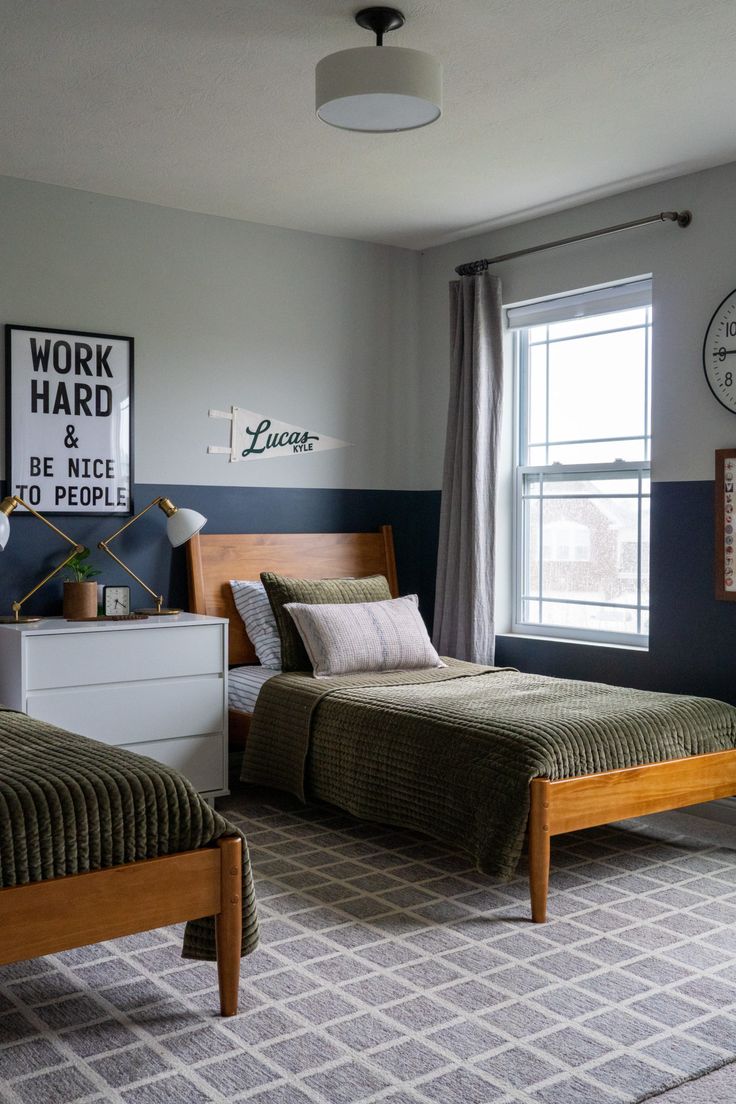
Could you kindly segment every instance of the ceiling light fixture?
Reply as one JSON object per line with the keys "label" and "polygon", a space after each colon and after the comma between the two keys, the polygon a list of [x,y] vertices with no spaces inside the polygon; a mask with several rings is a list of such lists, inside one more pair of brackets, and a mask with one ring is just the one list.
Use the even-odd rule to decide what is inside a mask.
{"label": "ceiling light fixture", "polygon": [[[358,47],[337,52],[322,59],[316,67],[316,109],[318,117],[330,125],[344,129],[367,132],[392,132],[419,128],[434,122],[441,115],[442,79],[442,65],[428,53],[400,47],[386,48]],[[405,21],[402,12],[390,7],[370,7],[357,12],[355,22],[376,34],[376,47],[383,47],[383,34],[401,27]]]}

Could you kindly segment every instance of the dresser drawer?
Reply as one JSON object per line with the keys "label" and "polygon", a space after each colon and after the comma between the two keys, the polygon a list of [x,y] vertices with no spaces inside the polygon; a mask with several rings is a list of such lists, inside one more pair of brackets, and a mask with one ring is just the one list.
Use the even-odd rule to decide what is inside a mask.
{"label": "dresser drawer", "polygon": [[219,673],[223,668],[222,631],[219,625],[190,626],[112,630],[108,627],[101,631],[71,632],[61,637],[57,635],[28,636],[27,643],[26,691],[67,687],[86,687],[90,685]]}
{"label": "dresser drawer", "polygon": [[109,745],[145,755],[182,771],[208,799],[227,792],[227,620],[186,614],[136,621],[76,623],[53,617],[37,624],[0,625],[0,699],[34,718]]}
{"label": "dresser drawer", "polygon": [[30,693],[27,697],[27,712],[31,716],[107,744],[116,745],[133,745],[156,737],[159,741],[222,732],[224,720],[224,693],[223,680],[219,675],[97,687],[78,687]]}
{"label": "dresser drawer", "polygon": [[176,769],[186,776],[195,788],[202,793],[227,790],[222,743],[218,736],[200,736],[160,741],[140,742],[126,746],[126,750],[147,756],[159,762]]}

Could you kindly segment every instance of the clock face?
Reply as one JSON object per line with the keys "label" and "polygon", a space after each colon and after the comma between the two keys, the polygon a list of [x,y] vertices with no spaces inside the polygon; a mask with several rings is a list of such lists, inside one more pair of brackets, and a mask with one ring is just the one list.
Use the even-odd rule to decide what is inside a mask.
{"label": "clock face", "polygon": [[105,586],[104,591],[104,612],[106,616],[122,615],[126,615],[130,613],[130,587],[123,585],[119,586]]}
{"label": "clock face", "polygon": [[716,399],[731,412],[736,413],[736,288],[722,302],[716,310],[707,329],[703,349],[703,365],[708,384]]}

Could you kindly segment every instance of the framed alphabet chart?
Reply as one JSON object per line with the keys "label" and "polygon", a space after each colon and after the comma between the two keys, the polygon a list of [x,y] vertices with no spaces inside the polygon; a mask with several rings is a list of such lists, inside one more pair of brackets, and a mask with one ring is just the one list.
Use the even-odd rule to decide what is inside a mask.
{"label": "framed alphabet chart", "polygon": [[132,418],[133,338],[104,334],[6,325],[6,437],[8,493],[17,495],[44,514],[128,514],[132,512]]}
{"label": "framed alphabet chart", "polygon": [[736,571],[735,534],[734,529],[736,522],[736,449],[722,449],[716,451],[715,493],[716,497],[715,509],[716,527],[716,595],[718,599],[736,601]]}

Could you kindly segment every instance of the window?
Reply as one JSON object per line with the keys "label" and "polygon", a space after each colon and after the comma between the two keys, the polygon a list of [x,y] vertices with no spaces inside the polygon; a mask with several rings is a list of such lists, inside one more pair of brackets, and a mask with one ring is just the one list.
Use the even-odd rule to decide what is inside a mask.
{"label": "window", "polygon": [[514,631],[592,641],[647,645],[649,624],[650,382],[652,317],[650,279],[641,280],[507,309],[507,320],[514,333],[518,414],[515,525]]}
{"label": "window", "polygon": [[591,531],[590,527],[582,523],[561,519],[548,523],[545,539],[548,559],[554,561],[590,561]]}

